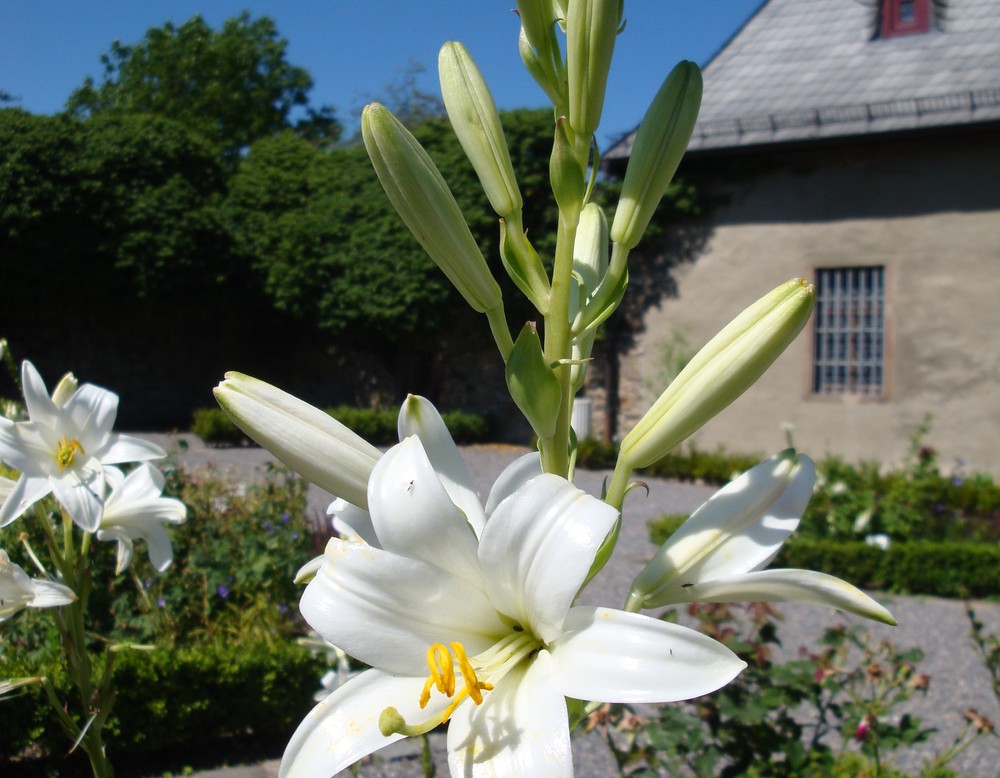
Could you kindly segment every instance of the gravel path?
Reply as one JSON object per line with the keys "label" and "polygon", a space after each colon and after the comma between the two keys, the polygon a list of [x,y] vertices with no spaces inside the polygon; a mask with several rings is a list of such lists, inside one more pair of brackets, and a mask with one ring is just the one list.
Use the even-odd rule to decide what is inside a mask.
{"label": "gravel path", "polygon": [[[963,724],[962,712],[970,706],[1000,725],[1000,708],[992,693],[988,674],[975,653],[968,636],[969,628],[962,602],[935,598],[880,595],[879,600],[891,610],[900,623],[896,628],[865,622],[874,640],[889,640],[901,647],[920,647],[926,656],[917,669],[932,676],[928,695],[912,699],[906,709],[939,731],[927,742],[898,757],[896,767],[917,771],[925,758],[949,745]],[[649,496],[636,489],[626,500],[623,528],[614,556],[585,592],[580,601],[593,604],[621,605],[632,579],[655,549],[646,535],[646,521],[666,514],[692,511],[713,492],[714,488],[649,478]],[[259,478],[272,458],[259,448],[208,449],[194,436],[145,435],[173,452],[180,463],[189,468],[211,467],[241,483]],[[796,655],[800,646],[814,647],[827,626],[862,621],[826,608],[790,604],[779,607],[784,616],[778,632],[787,657]],[[499,471],[527,449],[510,446],[471,446],[463,451],[474,481],[484,497]],[[984,737],[948,765],[960,774],[986,778],[1000,777],[1000,737]],[[406,778],[422,776],[416,752],[404,741],[361,770],[364,778]],[[599,738],[586,736],[573,739],[577,778],[600,778],[614,774],[613,762]],[[981,602],[972,604],[990,632],[1000,634],[1000,604]],[[607,471],[580,471],[575,482],[589,493],[598,494]],[[309,491],[310,515],[322,516],[331,497],[314,486]],[[244,778],[275,775],[273,762],[242,770]],[[441,738],[434,741],[440,775],[447,775]],[[217,774],[237,778],[234,770]]]}

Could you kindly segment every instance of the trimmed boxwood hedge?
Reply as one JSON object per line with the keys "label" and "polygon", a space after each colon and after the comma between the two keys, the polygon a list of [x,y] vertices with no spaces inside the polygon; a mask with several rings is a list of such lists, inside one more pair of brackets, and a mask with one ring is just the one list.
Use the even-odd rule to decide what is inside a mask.
{"label": "trimmed boxwood hedge", "polygon": [[[251,737],[273,744],[284,743],[314,704],[312,697],[326,668],[326,661],[294,642],[212,643],[180,648],[161,647],[150,651],[122,651],[116,655],[115,676],[116,698],[106,732],[110,758],[115,764],[133,762],[147,755],[173,753],[191,764],[199,753],[226,739]],[[25,687],[20,698],[0,702],[0,775],[72,775],[77,767],[87,768],[87,761],[82,752],[66,758],[69,742],[54,718],[40,685]],[[7,678],[43,674],[45,670],[22,668],[9,661],[0,661],[0,677]],[[50,675],[61,699],[72,699],[71,688],[63,675],[53,671]],[[15,760],[27,754],[33,757],[29,762]]]}
{"label": "trimmed boxwood hedge", "polygon": [[[861,588],[903,594],[920,594],[951,598],[994,598],[1000,595],[1000,545],[969,542],[912,541],[893,543],[886,551],[862,541],[821,539],[795,535],[783,546],[771,567],[811,569],[837,576]],[[687,515],[671,514],[649,523],[650,539],[659,546],[686,520]]]}
{"label": "trimmed boxwood hedge", "polygon": [[886,551],[861,541],[837,541],[797,537],[784,546],[772,566],[812,569],[838,576],[861,588],[899,593],[932,595],[951,598],[985,598],[1000,596],[1000,546],[992,544],[952,542],[914,541],[894,543]]}

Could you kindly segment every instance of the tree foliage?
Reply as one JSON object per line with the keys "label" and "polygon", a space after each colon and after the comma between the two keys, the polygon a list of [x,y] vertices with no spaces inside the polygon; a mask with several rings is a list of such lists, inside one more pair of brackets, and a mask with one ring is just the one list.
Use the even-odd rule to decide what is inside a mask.
{"label": "tree foliage", "polygon": [[25,289],[56,284],[83,296],[100,299],[113,293],[142,298],[163,297],[195,286],[227,276],[227,239],[219,217],[218,205],[225,186],[225,174],[212,147],[175,122],[155,116],[106,116],[83,122],[66,116],[42,117],[14,109],[0,110],[0,240],[8,281],[19,278]]}
{"label": "tree foliage", "polygon": [[275,23],[268,17],[254,19],[246,12],[225,22],[221,30],[215,31],[198,14],[178,27],[169,22],[158,28],[151,28],[137,45],[124,45],[116,40],[101,60],[105,71],[99,86],[90,77],[71,95],[66,108],[80,118],[111,114],[153,114],[176,120],[207,139],[231,158],[254,141],[291,126],[291,114],[294,108],[304,108],[307,117],[298,123],[303,133],[315,141],[333,141],[339,136],[340,128],[331,108],[308,109],[308,94],[314,83],[306,70],[290,64],[286,57],[287,41],[279,36]]}
{"label": "tree foliage", "polygon": [[[363,148],[351,147],[322,152],[288,133],[255,143],[232,180],[226,211],[237,246],[261,275],[266,288],[278,307],[305,318],[333,335],[342,336],[357,332],[392,343],[401,336],[439,337],[455,327],[456,311],[465,311],[464,303],[409,233],[386,198]],[[413,130],[446,178],[498,279],[506,277],[498,258],[499,223],[446,120],[434,119]],[[529,233],[543,237],[554,233],[554,211],[546,197],[552,121],[550,111],[515,111],[504,114],[505,129],[526,201]],[[544,242],[537,247],[541,253],[551,252],[552,247]]]}

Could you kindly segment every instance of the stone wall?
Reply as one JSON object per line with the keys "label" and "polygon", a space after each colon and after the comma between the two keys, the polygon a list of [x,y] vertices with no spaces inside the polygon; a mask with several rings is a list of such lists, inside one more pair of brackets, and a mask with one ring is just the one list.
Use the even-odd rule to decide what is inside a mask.
{"label": "stone wall", "polygon": [[849,460],[876,459],[889,464],[904,457],[911,434],[927,412],[934,416],[927,442],[940,452],[942,466],[1000,472],[1000,182],[1000,133],[993,132],[949,137],[940,136],[726,158],[690,159],[685,172],[716,200],[709,237],[698,260],[675,269],[679,295],[649,310],[634,347],[621,355],[622,381],[638,384],[641,401],[620,407],[619,427],[626,431],[659,391],[657,377],[670,367],[664,354],[681,347],[699,348],[743,308],[785,280],[799,275],[812,279],[817,268],[884,265],[887,279],[887,392],[883,398],[819,397],[810,392],[811,324],[756,386],[694,436],[698,446],[770,453],[785,445],[780,423],[791,422],[797,447],[813,455],[840,454]]}

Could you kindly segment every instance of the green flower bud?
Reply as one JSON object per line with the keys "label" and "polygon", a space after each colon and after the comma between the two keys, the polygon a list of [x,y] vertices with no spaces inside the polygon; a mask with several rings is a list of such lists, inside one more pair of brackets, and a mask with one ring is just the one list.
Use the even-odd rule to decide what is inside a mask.
{"label": "green flower bud", "polygon": [[[608,269],[608,225],[603,211],[596,203],[588,203],[581,212],[574,245],[573,281],[569,304],[569,318],[571,325],[586,302],[597,288]],[[596,326],[572,338],[572,360],[585,360],[590,357],[596,333]],[[573,364],[570,369],[572,389],[574,393],[582,387],[586,371],[586,364]]]}
{"label": "green flower bud", "polygon": [[569,122],[575,133],[590,139],[600,122],[605,96],[607,79],[621,17],[622,5],[621,0],[577,0],[569,8],[567,23],[567,71],[569,94]]}
{"label": "green flower bud", "polygon": [[550,183],[554,197],[560,210],[568,214],[579,214],[586,192],[586,184],[582,167],[573,152],[572,144],[567,134],[567,125],[565,117],[558,117],[556,121],[553,149],[550,159]]}
{"label": "green flower bud", "polygon": [[802,330],[813,310],[815,287],[799,277],[783,284],[745,310],[700,350],[623,440],[621,446],[621,458],[633,469],[648,466],[663,456],[731,403],[755,382]]}
{"label": "green flower bud", "polygon": [[501,307],[501,290],[493,277],[452,193],[430,157],[413,136],[383,105],[373,103],[365,107],[362,116],[362,134],[367,151],[386,194],[412,234],[471,306],[480,313]]}
{"label": "green flower bud", "polygon": [[493,208],[500,216],[508,219],[521,210],[522,202],[497,109],[485,81],[468,52],[459,42],[448,42],[440,50],[438,66],[443,98],[451,124],[489,199]]}
{"label": "green flower bud", "polygon": [[672,71],[664,82],[646,113],[636,133],[611,231],[611,239],[629,249],[634,248],[641,238],[655,210],[671,181],[689,141],[695,125],[702,96],[702,79],[700,71],[694,63],[682,60]]}
{"label": "green flower bud", "polygon": [[517,0],[517,12],[521,22],[519,41],[519,53],[530,74],[546,93],[559,113],[564,113],[566,108],[565,81],[565,67],[555,30],[556,18],[556,10],[550,0]]}

